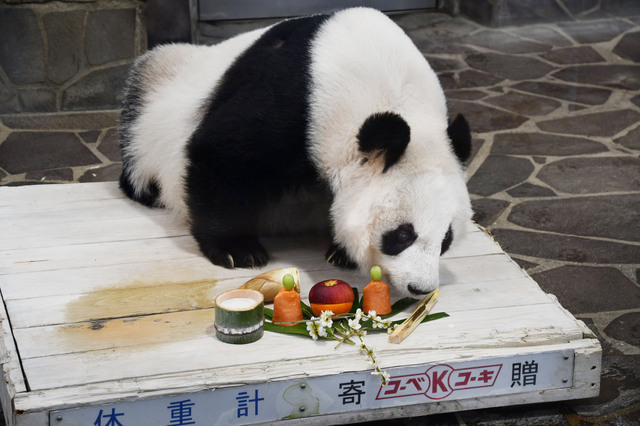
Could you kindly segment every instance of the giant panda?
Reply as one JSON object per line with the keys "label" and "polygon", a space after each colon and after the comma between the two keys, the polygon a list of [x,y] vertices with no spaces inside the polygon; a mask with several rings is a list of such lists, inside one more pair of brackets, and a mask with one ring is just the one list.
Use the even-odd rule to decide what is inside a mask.
{"label": "giant panda", "polygon": [[470,127],[461,115],[449,123],[445,98],[435,72],[401,28],[381,12],[367,8],[351,8],[329,14],[289,19],[274,25],[240,35],[213,46],[174,44],[160,46],[137,58],[128,77],[120,122],[120,141],[123,163],[120,187],[131,198],[149,206],[166,206],[185,219],[201,251],[212,263],[226,267],[263,267],[270,257],[259,240],[267,210],[282,204],[295,214],[297,197],[328,200],[323,216],[330,218],[332,242],[326,255],[328,262],[341,267],[359,267],[365,272],[374,264],[380,265],[396,294],[414,296],[429,292],[438,286],[438,260],[472,216],[462,163],[471,153]]}

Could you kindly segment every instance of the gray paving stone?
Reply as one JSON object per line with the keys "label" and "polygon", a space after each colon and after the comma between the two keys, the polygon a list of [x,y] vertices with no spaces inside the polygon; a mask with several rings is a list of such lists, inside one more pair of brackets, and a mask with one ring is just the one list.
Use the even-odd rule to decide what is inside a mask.
{"label": "gray paving stone", "polygon": [[435,57],[426,57],[427,60],[432,68],[437,72],[450,71],[454,70],[458,70],[467,67],[463,63],[458,60],[454,59],[441,58]]}
{"label": "gray paving stone", "polygon": [[625,34],[615,47],[613,51],[616,54],[622,57],[636,62],[640,62],[640,31],[636,32]]}
{"label": "gray paving stone", "polygon": [[102,133],[101,130],[89,130],[91,131],[81,132],[79,135],[85,143],[96,143],[101,133]]}
{"label": "gray paving stone", "polygon": [[116,162],[121,161],[121,156],[119,143],[118,138],[118,133],[117,129],[109,129],[102,139],[97,149],[110,160]]}
{"label": "gray paving stone", "polygon": [[516,54],[546,52],[552,49],[552,45],[524,39],[503,31],[493,30],[483,30],[474,33],[461,39],[461,42],[482,47],[504,53]]}
{"label": "gray paving stone", "polygon": [[572,409],[580,416],[596,419],[593,424],[603,424],[621,426],[634,426],[639,424],[637,405],[640,401],[640,368],[640,355],[633,355],[614,354],[602,357],[601,393],[599,397],[576,401],[571,403]]}
{"label": "gray paving stone", "polygon": [[454,73],[450,72],[451,73],[442,73],[438,74],[438,77],[443,90],[448,90],[457,88],[457,84]]}
{"label": "gray paving stone", "polygon": [[572,83],[588,84],[628,90],[640,90],[640,65],[622,65],[608,64],[606,65],[580,65],[567,67],[552,74],[553,77]]}
{"label": "gray paving stone", "polygon": [[50,170],[29,172],[25,174],[25,178],[29,180],[42,181],[66,181],[70,182],[73,181],[73,170],[70,168],[63,168],[61,169],[56,169]]}
{"label": "gray paving stone", "polygon": [[57,104],[55,91],[48,88],[30,88],[28,89],[19,89],[17,93],[23,111],[36,112],[55,112]]}
{"label": "gray paving stone", "polygon": [[640,107],[640,95],[637,95],[631,99],[631,102]]}
{"label": "gray paving stone", "polygon": [[553,0],[540,0],[533,2],[524,2],[520,0],[499,0],[495,1],[487,2],[470,1],[460,2],[460,11],[475,20],[486,25],[493,26],[500,26],[523,25],[541,22],[552,22],[570,19],[570,16]]}
{"label": "gray paving stone", "polygon": [[589,154],[593,154],[601,152],[606,152],[607,148],[602,144],[588,139],[575,137],[541,133],[521,133],[499,133],[494,136],[494,141],[491,152],[498,155],[528,155],[551,156],[569,156]]}
{"label": "gray paving stone", "polygon": [[85,46],[88,62],[93,65],[99,65],[118,60],[124,59],[133,58],[135,50],[135,35],[133,30],[135,27],[135,9],[131,8],[127,9],[109,9],[92,11],[88,13],[86,24],[86,35]]}
{"label": "gray paving stone", "polygon": [[541,186],[526,182],[506,191],[510,196],[517,198],[547,197],[556,195],[551,189]]}
{"label": "gray paving stone", "polygon": [[503,200],[499,200],[488,198],[480,198],[478,199],[472,200],[472,206],[474,213],[473,220],[481,226],[488,227],[493,224],[510,204],[509,202]]}
{"label": "gray paving stone", "polygon": [[14,87],[10,87],[9,83],[5,79],[0,71],[0,114],[7,113],[11,113],[20,111],[19,103],[18,99],[17,92]]}
{"label": "gray paving stone", "polygon": [[126,76],[129,67],[127,64],[103,69],[99,69],[90,73],[82,79],[68,87],[63,93],[62,102],[62,109],[66,111],[90,110],[113,109],[119,107],[119,96],[123,89]]}
{"label": "gray paving stone", "polygon": [[554,68],[550,65],[534,58],[522,56],[509,55],[494,53],[485,53],[481,54],[473,54],[466,57],[465,60],[470,67],[474,69],[503,77],[503,78],[515,81],[534,79],[542,77],[551,72]]}
{"label": "gray paving stone", "polygon": [[601,9],[605,12],[621,16],[627,17],[636,15],[640,15],[640,3],[637,2],[637,0],[609,0],[601,3]]}
{"label": "gray paving stone", "polygon": [[45,77],[44,62],[44,44],[35,14],[32,10],[6,6],[0,8],[0,55],[0,65],[13,84],[23,84],[43,82]]}
{"label": "gray paving stone", "polygon": [[525,38],[537,40],[544,43],[553,45],[555,47],[565,47],[573,45],[571,40],[570,40],[564,35],[555,29],[546,25],[532,25],[511,29],[511,32]]}
{"label": "gray paving stone", "polygon": [[640,194],[620,194],[622,195],[577,197],[570,198],[541,200],[522,202],[513,207],[508,217],[509,221],[520,226],[535,230],[554,232],[580,236],[602,237],[619,240],[640,242]]}
{"label": "gray paving stone", "polygon": [[628,109],[595,113],[578,115],[545,121],[538,122],[537,126],[542,130],[550,132],[577,135],[610,137],[637,123],[640,119],[640,113],[634,110]]}
{"label": "gray paving stone", "polygon": [[509,91],[506,94],[485,99],[485,102],[492,104],[510,111],[514,111],[520,114],[531,116],[535,116],[546,115],[552,112],[561,106],[560,102],[550,99],[542,97],[525,94]]}
{"label": "gray paving stone", "polygon": [[33,171],[96,164],[100,164],[100,160],[93,155],[80,141],[75,134],[62,132],[56,133],[28,132],[18,132],[10,134],[0,146],[0,166],[9,173],[16,174]]}
{"label": "gray paving stone", "polygon": [[626,157],[592,157],[588,158],[566,158],[544,165],[538,173],[537,177],[544,182],[558,191],[573,194],[585,194],[640,190],[640,158]]}
{"label": "gray paving stone", "polygon": [[478,100],[486,97],[487,95],[486,93],[478,90],[445,90],[445,97],[448,99],[466,100],[469,101]]}
{"label": "gray paving stone", "polygon": [[599,0],[562,0],[562,2],[572,15],[577,16],[575,15],[580,15],[591,10],[599,5]]}
{"label": "gray paving stone", "polygon": [[602,42],[610,40],[624,32],[630,29],[633,25],[621,20],[604,20],[602,21],[574,22],[563,22],[557,24],[561,29],[580,44],[585,44]]}
{"label": "gray paving stone", "polygon": [[449,110],[453,113],[460,113],[464,114],[468,121],[472,131],[480,133],[500,130],[513,129],[518,127],[528,120],[526,117],[519,115],[510,113],[476,103],[466,102],[454,100],[449,100]]}
{"label": "gray paving stone", "polygon": [[93,112],[88,111],[76,113],[44,114],[26,114],[6,115],[0,116],[0,121],[7,127],[14,130],[47,130],[51,131],[64,130],[92,130],[110,127],[114,127],[118,125],[119,111],[99,111]]}
{"label": "gray paving stone", "polygon": [[552,259],[570,262],[608,264],[635,264],[640,258],[640,246],[571,236],[505,229],[493,229],[492,234],[507,253],[512,254],[530,256],[546,259]]}
{"label": "gray paving stone", "polygon": [[640,127],[632,130],[626,135],[621,137],[614,140],[614,142],[623,146],[631,149],[640,150]]}
{"label": "gray paving stone", "polygon": [[48,13],[42,17],[48,41],[53,41],[48,45],[47,66],[47,75],[50,80],[57,84],[62,84],[72,78],[81,68],[85,63],[85,58],[83,42],[84,36],[84,20],[86,14],[84,10],[71,11]]}
{"label": "gray paving stone", "polygon": [[590,63],[605,62],[605,59],[590,46],[580,46],[576,47],[572,47],[554,50],[550,52],[540,55],[543,58],[555,63],[564,65],[569,64],[579,64]]}
{"label": "gray paving stone", "polygon": [[459,88],[464,88],[487,87],[493,86],[498,83],[505,79],[491,74],[473,70],[466,70],[459,73],[457,86],[454,87]]}
{"label": "gray paving stone", "polygon": [[537,94],[573,102],[577,102],[590,105],[599,105],[605,103],[612,93],[611,89],[598,88],[572,85],[559,83],[539,82],[522,82],[512,86],[512,88],[523,91]]}
{"label": "gray paving stone", "polygon": [[78,180],[78,182],[92,182],[113,181],[117,181],[119,178],[122,171],[122,165],[119,163],[101,167],[93,168],[86,171]]}
{"label": "gray paving stone", "polygon": [[[527,407],[527,409],[518,406],[494,408],[487,410],[474,410],[459,412],[457,416],[460,420],[452,425],[497,426],[530,425],[561,426],[566,426],[566,422],[560,405],[556,403],[550,404],[539,404]],[[430,421],[422,424],[425,425],[431,425]]]}
{"label": "gray paving stone", "polygon": [[[608,336],[635,346],[640,348],[640,312],[633,312],[631,313],[624,314],[612,321],[604,330],[604,331]],[[638,297],[636,307],[640,307],[640,297]]]}
{"label": "gray paving stone", "polygon": [[523,182],[530,176],[534,169],[533,165],[528,159],[503,156],[490,155],[468,181],[467,185],[470,193],[488,196],[500,192]]}

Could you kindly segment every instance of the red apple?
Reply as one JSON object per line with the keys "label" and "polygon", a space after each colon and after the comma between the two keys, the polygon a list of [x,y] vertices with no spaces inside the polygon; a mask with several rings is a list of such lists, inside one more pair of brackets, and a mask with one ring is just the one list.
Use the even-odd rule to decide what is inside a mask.
{"label": "red apple", "polygon": [[309,296],[310,305],[314,315],[319,316],[322,311],[332,311],[335,315],[350,312],[354,299],[354,293],[352,287],[347,283],[341,280],[335,279],[330,279],[318,283],[313,286],[310,291]]}

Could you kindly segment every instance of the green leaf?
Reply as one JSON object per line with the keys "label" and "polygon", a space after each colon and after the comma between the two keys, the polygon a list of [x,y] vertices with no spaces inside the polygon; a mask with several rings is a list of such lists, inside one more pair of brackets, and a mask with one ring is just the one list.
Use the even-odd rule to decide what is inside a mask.
{"label": "green leaf", "polygon": [[264,322],[264,330],[274,332],[285,334],[294,334],[303,335],[307,337],[310,337],[308,330],[306,329],[306,325],[302,323],[291,326],[283,326],[274,324],[270,322]]}
{"label": "green leaf", "polygon": [[[422,323],[423,323],[443,318],[450,316],[446,313],[442,312],[439,313],[431,314],[426,316],[421,322]],[[404,319],[400,320],[399,320],[391,322],[392,325],[398,325],[404,322]]]}
{"label": "green leaf", "polygon": [[386,318],[397,314],[403,311],[408,307],[419,301],[409,297],[405,297],[395,302],[392,306],[392,311],[388,314],[382,316],[382,318]]}
{"label": "green leaf", "polygon": [[271,320],[273,316],[273,309],[267,308],[265,306],[264,311],[264,315],[267,319]]}
{"label": "green leaf", "polygon": [[357,288],[356,287],[352,287],[354,294],[354,302],[350,311],[350,313],[355,313],[357,309],[362,307],[362,301],[359,297],[359,292]]}
{"label": "green leaf", "polygon": [[310,306],[301,301],[301,306],[304,318],[307,319],[309,319],[314,316],[313,312]]}

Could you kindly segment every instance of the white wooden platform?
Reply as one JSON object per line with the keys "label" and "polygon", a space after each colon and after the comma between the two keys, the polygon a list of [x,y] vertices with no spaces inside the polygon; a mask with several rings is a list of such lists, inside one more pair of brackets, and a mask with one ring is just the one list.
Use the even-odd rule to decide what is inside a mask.
{"label": "white wooden platform", "polygon": [[[463,242],[446,253],[441,262],[441,296],[433,312],[447,311],[450,317],[422,325],[400,345],[388,344],[386,334],[368,334],[367,342],[375,347],[380,365],[392,374],[391,383],[384,389],[356,347],[344,345],[334,350],[334,342],[270,333],[251,345],[227,345],[215,339],[213,299],[220,292],[236,288],[259,270],[228,270],[212,266],[200,253],[185,227],[175,223],[165,210],[145,208],[125,198],[114,183],[0,187],[0,290],[2,294],[0,354],[3,378],[0,394],[7,425],[197,425],[273,422],[316,424],[343,423],[497,406],[590,397],[599,393],[601,347],[590,331],[537,286],[485,233],[471,224]],[[266,240],[274,259],[266,269],[294,266],[300,269],[304,296],[316,281],[338,277],[362,289],[368,278],[331,268],[322,260],[326,242]]]}

